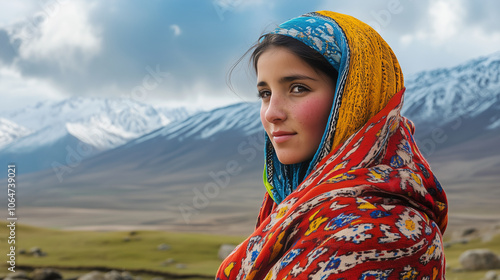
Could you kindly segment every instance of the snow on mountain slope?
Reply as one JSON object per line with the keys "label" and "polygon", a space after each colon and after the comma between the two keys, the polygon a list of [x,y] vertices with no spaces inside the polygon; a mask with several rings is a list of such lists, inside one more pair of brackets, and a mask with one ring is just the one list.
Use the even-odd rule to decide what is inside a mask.
{"label": "snow on mountain slope", "polygon": [[[77,97],[58,102],[40,102],[33,106],[27,107],[21,110],[3,114],[3,117],[21,125],[36,133],[25,136],[21,139],[6,141],[4,148],[11,152],[22,152],[50,144],[65,135],[70,134],[85,143],[94,147],[99,150],[106,150],[123,144],[130,140],[164,126],[171,122],[185,117],[189,113],[182,108],[157,108],[128,99],[120,99],[114,100],[99,98],[87,98]],[[1,132],[5,133],[2,128]]]}
{"label": "snow on mountain slope", "polygon": [[477,123],[484,129],[498,127],[494,122],[499,119],[500,105],[500,51],[491,55],[479,58],[451,68],[420,72],[407,78],[406,82],[405,104],[402,113],[425,129],[426,125],[446,124],[458,118],[463,118],[467,119],[474,118],[487,112],[488,118],[484,123]]}
{"label": "snow on mountain slope", "polygon": [[207,112],[201,112],[181,121],[170,124],[161,129],[130,142],[126,145],[134,145],[156,137],[162,137],[166,140],[176,139],[180,142],[187,138],[213,140],[213,138],[226,132],[230,132],[236,130],[242,131],[246,136],[262,130],[259,114],[260,103],[241,103],[217,109]]}
{"label": "snow on mountain slope", "polygon": [[114,125],[108,116],[98,115],[99,116],[94,116],[88,121],[84,123],[66,123],[65,126],[66,131],[80,140],[85,143],[91,145],[99,150],[107,150],[125,143],[128,140],[141,136],[141,134],[130,131],[128,131],[121,126]]}
{"label": "snow on mountain slope", "polygon": [[5,146],[4,149],[0,150],[0,155],[7,153],[29,153],[39,148],[40,146],[47,145],[54,143],[64,136],[68,135],[64,127],[64,124],[55,124],[55,125],[43,127],[43,128],[32,132],[32,133],[24,137],[19,138]]}
{"label": "snow on mountain slope", "polygon": [[0,118],[0,149],[10,143],[31,133],[32,132],[28,129],[15,123],[3,118]]}
{"label": "snow on mountain slope", "polygon": [[169,119],[173,121],[186,119],[186,118],[199,112],[204,110],[200,108],[177,107],[167,107],[153,106],[153,107],[157,112],[161,113],[165,116],[168,116],[168,120]]}
{"label": "snow on mountain slope", "polygon": [[[157,108],[128,99],[80,98],[71,98],[58,102],[40,102],[33,106],[28,106],[21,110],[8,112],[0,112],[0,116],[9,121],[25,128],[14,129],[22,133],[20,137],[4,137],[3,146],[0,146],[0,162],[6,164],[10,162],[18,162],[23,164],[23,170],[27,173],[47,169],[54,169],[54,166],[75,166],[75,157],[78,163],[87,158],[124,144],[131,140],[153,131],[187,116],[190,112],[182,108]],[[0,135],[10,135],[11,128],[0,125]]]}

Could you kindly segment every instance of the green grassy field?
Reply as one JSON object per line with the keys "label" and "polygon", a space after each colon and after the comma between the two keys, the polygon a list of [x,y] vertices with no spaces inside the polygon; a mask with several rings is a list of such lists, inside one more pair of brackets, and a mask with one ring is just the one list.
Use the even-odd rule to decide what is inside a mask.
{"label": "green grassy field", "polygon": [[[210,276],[214,275],[220,263],[217,254],[220,245],[224,243],[239,244],[245,237],[195,234],[154,231],[116,232],[67,231],[17,225],[16,234],[17,265],[41,266],[74,267],[105,267],[123,270],[137,270],[141,269],[179,274],[194,274]],[[460,268],[458,259],[461,253],[468,249],[479,248],[488,248],[500,255],[500,236],[496,236],[489,242],[475,240],[465,244],[455,244],[446,249],[446,258],[449,268],[447,272],[447,279],[481,279],[487,271],[469,272],[458,272],[454,270]],[[26,254],[19,254],[20,249],[28,250],[33,247],[38,247],[48,255],[41,257],[36,257]],[[6,258],[7,244],[7,231],[1,231],[6,233],[0,236],[1,252],[2,258]],[[85,270],[73,271],[61,269],[65,278],[70,278],[85,273]],[[170,246],[169,250],[159,251],[157,246],[164,243]],[[173,258],[175,262],[171,264],[161,264],[169,258]],[[8,272],[5,266],[0,275],[1,277]],[[177,268],[178,263],[185,264],[185,268]],[[5,223],[0,223],[0,227],[6,228]],[[3,260],[1,265],[6,266]],[[142,279],[148,279],[147,275]],[[496,271],[500,274],[500,270]]]}
{"label": "green grassy field", "polygon": [[[24,249],[28,251],[33,247],[38,247],[48,255],[41,257],[36,257],[26,254],[17,254],[16,265],[45,266],[90,267],[107,267],[126,270],[143,269],[183,274],[215,275],[217,269],[221,261],[217,258],[217,252],[222,243],[239,244],[244,237],[207,235],[187,233],[180,233],[153,231],[116,232],[68,231],[57,230],[18,225],[16,229],[16,250]],[[2,259],[6,257],[8,231],[0,237]],[[164,243],[170,246],[169,250],[159,251],[157,246]],[[173,258],[175,262],[168,265],[161,264],[169,258]],[[177,268],[175,264],[185,264],[185,268]],[[0,227],[6,228],[5,223],[1,223]],[[4,267],[5,261],[1,261]],[[5,269],[1,272],[9,272]]]}
{"label": "green grassy field", "polygon": [[[454,270],[462,268],[459,262],[459,256],[465,251],[471,249],[475,249],[482,248],[489,249],[498,255],[500,252],[500,235],[496,235],[491,241],[485,242],[478,239],[471,241],[465,244],[457,243],[459,244],[454,244],[450,247],[445,249],[446,263],[449,268],[446,273],[446,280],[479,280],[483,278],[488,270],[483,271],[479,271],[473,272],[470,271],[456,272]],[[500,269],[496,269],[497,274],[500,274]]]}

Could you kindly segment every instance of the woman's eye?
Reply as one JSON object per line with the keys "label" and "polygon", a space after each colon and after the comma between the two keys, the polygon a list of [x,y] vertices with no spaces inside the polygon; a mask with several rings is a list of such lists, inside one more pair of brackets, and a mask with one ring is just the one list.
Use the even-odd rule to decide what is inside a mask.
{"label": "woman's eye", "polygon": [[292,87],[292,93],[301,93],[309,91],[309,89],[303,86],[299,85],[296,85]]}
{"label": "woman's eye", "polygon": [[267,98],[271,96],[271,92],[267,90],[262,90],[258,92],[258,97],[262,99]]}

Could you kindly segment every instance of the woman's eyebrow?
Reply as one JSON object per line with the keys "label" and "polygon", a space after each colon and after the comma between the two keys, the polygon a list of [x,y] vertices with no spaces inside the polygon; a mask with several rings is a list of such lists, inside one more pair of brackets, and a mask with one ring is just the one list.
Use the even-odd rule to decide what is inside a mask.
{"label": "woman's eyebrow", "polygon": [[[280,84],[291,82],[297,80],[311,80],[316,81],[318,80],[311,77],[303,75],[298,74],[296,75],[286,76],[279,79],[279,83],[282,83]],[[267,84],[268,83],[264,81],[260,81],[257,85],[258,86],[266,86]]]}
{"label": "woman's eyebrow", "polygon": [[316,81],[318,80],[311,77],[303,75],[298,74],[296,75],[287,76],[280,78],[279,82],[281,83],[285,83],[297,80],[311,80]]}
{"label": "woman's eyebrow", "polygon": [[263,81],[259,81],[261,82],[258,82],[257,87],[262,87],[267,86],[267,82]]}

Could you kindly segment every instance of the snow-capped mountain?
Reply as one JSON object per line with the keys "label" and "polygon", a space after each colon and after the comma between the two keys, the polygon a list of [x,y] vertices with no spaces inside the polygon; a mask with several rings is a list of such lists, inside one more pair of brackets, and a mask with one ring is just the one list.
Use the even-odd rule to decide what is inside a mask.
{"label": "snow-capped mountain", "polygon": [[[166,108],[160,111],[152,106],[143,104],[129,99],[119,99],[115,100],[94,98],[87,98],[77,97],[58,102],[40,102],[35,105],[2,116],[33,131],[40,132],[19,140],[7,147],[9,151],[21,152],[25,149],[32,149],[34,144],[46,145],[58,139],[63,135],[68,133],[85,143],[101,150],[113,148],[176,120],[184,117],[188,114],[180,109],[173,109],[170,115]],[[48,128],[50,135],[42,132]]]}
{"label": "snow-capped mountain", "polygon": [[185,139],[206,139],[212,141],[220,135],[226,132],[234,132],[235,130],[243,132],[242,135],[250,135],[262,130],[259,115],[260,103],[241,103],[207,112],[201,112],[190,117],[181,122],[176,122],[161,129],[132,141],[128,145],[134,145],[160,136],[166,140],[177,139],[179,142]]}
{"label": "snow-capped mountain", "polygon": [[[58,102],[40,102],[33,106],[29,106],[14,112],[5,112],[0,115],[11,124],[17,124],[19,128],[0,127],[0,135],[5,135],[0,151],[0,157],[12,159],[28,159],[27,170],[34,171],[49,167],[51,163],[65,161],[60,157],[68,153],[67,148],[84,150],[82,158],[116,147],[175,121],[185,118],[189,113],[185,108],[157,108],[128,99],[86,98],[71,98]],[[6,136],[12,134],[12,130],[18,132],[17,136]],[[33,158],[35,154],[46,158],[45,159]]]}
{"label": "snow-capped mountain", "polygon": [[205,111],[201,108],[179,107],[167,107],[153,106],[154,109],[158,112],[168,117],[168,119],[173,121],[182,120],[201,111]]}
{"label": "snow-capped mountain", "polygon": [[500,51],[489,56],[478,58],[452,68],[445,68],[421,72],[406,78],[405,104],[402,113],[419,125],[423,134],[428,133],[433,128],[448,124],[456,126],[462,121],[474,121],[477,129],[495,129],[500,127]]}
{"label": "snow-capped mountain", "polygon": [[0,118],[0,149],[10,143],[18,139],[30,134],[31,132],[30,130],[13,122],[3,118]]}

